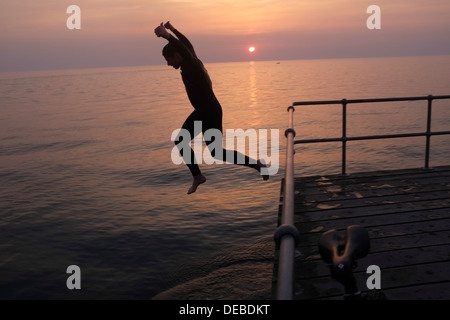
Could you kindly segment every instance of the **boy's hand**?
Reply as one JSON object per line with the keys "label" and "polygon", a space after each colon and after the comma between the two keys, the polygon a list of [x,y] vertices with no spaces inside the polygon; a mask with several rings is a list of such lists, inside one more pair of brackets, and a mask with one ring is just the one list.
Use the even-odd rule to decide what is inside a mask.
{"label": "boy's hand", "polygon": [[157,37],[162,37],[168,40],[170,38],[170,34],[169,33],[165,28],[162,22],[161,23],[158,27],[156,27],[154,31]]}
{"label": "boy's hand", "polygon": [[174,28],[171,24],[170,21],[167,21],[164,25],[166,29],[168,29],[172,31],[174,30]]}

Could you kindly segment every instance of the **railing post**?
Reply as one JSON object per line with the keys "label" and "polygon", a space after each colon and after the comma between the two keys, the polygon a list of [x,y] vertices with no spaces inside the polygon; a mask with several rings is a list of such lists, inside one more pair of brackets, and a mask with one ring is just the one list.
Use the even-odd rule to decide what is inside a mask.
{"label": "railing post", "polygon": [[[431,169],[430,164],[431,137],[437,135],[450,135],[450,131],[431,132],[432,110],[432,104],[433,100],[450,99],[450,95],[442,95],[438,96],[428,95],[429,96],[411,97],[388,98],[368,99],[352,99],[313,101],[294,102],[292,106],[321,105],[342,105],[342,137],[318,139],[295,140],[294,144],[302,143],[342,142],[342,168],[341,172],[342,176],[348,176],[346,169],[346,147],[348,141],[354,141],[397,138],[414,137],[426,137],[425,162],[424,169]],[[428,101],[427,127],[426,132],[421,131],[417,133],[380,135],[362,136],[347,136],[347,104],[363,103],[392,102],[394,101]]]}
{"label": "railing post", "polygon": [[342,107],[343,105],[342,112],[342,172],[342,176],[346,176],[346,154],[347,134],[346,130],[347,126],[347,100],[343,98],[342,103]]}
{"label": "railing post", "polygon": [[431,121],[432,107],[432,103],[433,97],[434,96],[430,95],[427,97],[428,103],[427,118],[427,122],[426,141],[425,160],[425,165],[424,169],[430,169],[429,164],[430,149],[431,129]]}

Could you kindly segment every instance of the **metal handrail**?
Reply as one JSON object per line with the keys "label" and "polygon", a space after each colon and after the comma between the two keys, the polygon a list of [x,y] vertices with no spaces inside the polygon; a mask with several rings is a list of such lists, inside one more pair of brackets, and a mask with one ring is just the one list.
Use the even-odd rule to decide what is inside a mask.
{"label": "metal handrail", "polygon": [[[338,138],[312,139],[295,140],[293,144],[301,144],[327,142],[342,142],[342,175],[346,175],[346,147],[347,141],[371,140],[380,139],[387,139],[396,138],[415,137],[426,136],[425,157],[425,163],[424,168],[429,170],[430,140],[431,136],[438,135],[449,135],[450,131],[445,131],[431,132],[431,124],[432,100],[450,99],[450,95],[435,96],[429,95],[428,96],[414,97],[387,98],[371,99],[354,99],[350,100],[344,99],[340,100],[318,101],[294,102],[292,106],[319,105],[323,105],[342,104],[342,137]],[[382,102],[407,101],[419,101],[424,100],[428,101],[427,116],[427,127],[425,132],[399,134],[379,135],[361,136],[347,137],[347,104]]]}
{"label": "metal handrail", "polygon": [[296,242],[298,238],[298,232],[294,225],[294,142],[295,132],[293,128],[293,113],[295,109],[292,106],[288,108],[289,116],[289,128],[284,132],[287,139],[286,154],[286,164],[284,184],[283,210],[282,211],[281,224],[275,235],[276,240],[280,247],[279,252],[278,276],[277,289],[277,299],[282,300],[290,300],[293,298],[294,270],[294,253]]}
{"label": "metal handrail", "polygon": [[[432,101],[440,99],[450,99],[450,95],[440,96],[434,96],[430,95],[425,97],[409,97],[397,98],[338,100],[322,101],[294,102],[292,106],[288,107],[289,119],[289,125],[285,132],[286,139],[287,137],[285,175],[283,187],[283,207],[281,220],[281,224],[275,233],[275,239],[279,247],[278,279],[277,282],[277,299],[282,300],[289,300],[293,299],[294,293],[294,261],[295,247],[299,237],[298,231],[295,227],[294,222],[294,152],[294,144],[329,142],[342,142],[342,175],[346,175],[346,142],[351,141],[411,137],[426,136],[425,168],[429,168],[430,141],[431,136],[436,135],[449,135],[450,131],[431,132],[431,121]],[[347,104],[358,103],[386,102],[399,101],[416,101],[419,100],[428,100],[427,127],[426,132],[418,133],[380,135],[347,137]],[[336,138],[312,139],[294,140],[296,134],[294,129],[293,118],[294,106],[315,105],[329,105],[331,104],[342,104],[342,138]]]}

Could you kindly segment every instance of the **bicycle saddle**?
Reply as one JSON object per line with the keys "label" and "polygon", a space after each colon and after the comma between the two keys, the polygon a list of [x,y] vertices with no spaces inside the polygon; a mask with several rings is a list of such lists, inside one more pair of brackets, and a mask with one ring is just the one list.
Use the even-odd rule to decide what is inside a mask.
{"label": "bicycle saddle", "polygon": [[331,276],[344,285],[346,293],[353,293],[357,291],[356,285],[356,281],[353,275],[352,269],[356,266],[356,260],[364,257],[368,254],[370,249],[369,235],[366,229],[356,225],[347,227],[346,231],[338,232],[334,229],[326,232],[322,235],[319,241],[319,250],[321,257],[326,263],[330,265]]}

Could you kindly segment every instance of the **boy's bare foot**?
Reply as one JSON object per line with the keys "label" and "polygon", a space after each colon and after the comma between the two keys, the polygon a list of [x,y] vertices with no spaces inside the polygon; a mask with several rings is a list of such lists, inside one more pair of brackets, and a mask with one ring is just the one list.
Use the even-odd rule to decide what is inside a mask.
{"label": "boy's bare foot", "polygon": [[206,177],[201,174],[200,174],[193,177],[193,181],[192,185],[189,189],[187,193],[188,194],[194,193],[197,189],[198,186],[203,183],[206,182]]}
{"label": "boy's bare foot", "polygon": [[[266,167],[266,165],[264,160],[258,160],[255,168],[258,172],[261,172],[261,168],[264,167]],[[263,180],[265,180],[265,181],[269,179],[269,175],[261,175],[263,176]]]}

